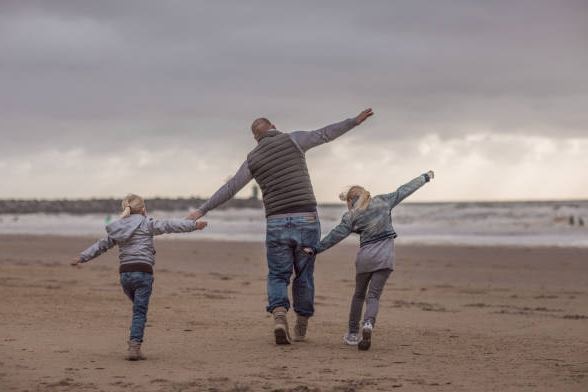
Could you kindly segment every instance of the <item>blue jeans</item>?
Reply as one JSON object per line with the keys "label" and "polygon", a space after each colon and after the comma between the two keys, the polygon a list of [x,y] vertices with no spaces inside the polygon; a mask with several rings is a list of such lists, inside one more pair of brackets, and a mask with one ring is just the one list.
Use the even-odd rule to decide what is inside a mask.
{"label": "blue jeans", "polygon": [[124,292],[133,303],[133,314],[130,332],[130,340],[134,341],[143,342],[144,330],[147,318],[147,314],[150,297],[152,292],[153,276],[151,273],[141,272],[124,272],[120,274],[120,281]]}
{"label": "blue jeans", "polygon": [[292,287],[293,305],[294,311],[299,315],[309,317],[314,314],[314,281],[313,277],[315,256],[306,255],[301,249],[306,246],[315,246],[320,239],[320,223],[316,213],[303,213],[297,214],[269,216],[267,220],[266,245],[268,266],[269,271],[267,281],[268,305],[266,309],[270,313],[277,307],[291,308],[288,293],[288,287],[293,271],[295,274]]}

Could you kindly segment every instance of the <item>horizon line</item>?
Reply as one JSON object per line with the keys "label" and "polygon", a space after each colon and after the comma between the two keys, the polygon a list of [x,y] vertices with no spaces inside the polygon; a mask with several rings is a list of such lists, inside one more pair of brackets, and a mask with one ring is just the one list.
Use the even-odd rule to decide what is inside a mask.
{"label": "horizon line", "polygon": [[[450,199],[430,201],[407,201],[402,204],[447,204],[470,203],[527,203],[531,202],[540,203],[555,203],[559,202],[563,203],[588,202],[588,197],[586,198],[577,198],[545,199],[475,199],[468,200],[464,199]],[[22,198],[0,197],[0,202],[9,201],[23,202],[42,201],[52,202],[63,201],[82,201],[105,200],[123,200],[119,197],[98,197],[76,198],[59,197],[41,198]],[[210,197],[193,196],[181,196],[171,197],[157,196],[145,197],[145,200],[159,199],[176,200],[196,199],[205,201]],[[343,204],[341,201],[319,201],[317,205],[330,205]],[[252,198],[240,197],[235,197],[230,200],[252,200]],[[257,200],[262,201],[259,197]]]}

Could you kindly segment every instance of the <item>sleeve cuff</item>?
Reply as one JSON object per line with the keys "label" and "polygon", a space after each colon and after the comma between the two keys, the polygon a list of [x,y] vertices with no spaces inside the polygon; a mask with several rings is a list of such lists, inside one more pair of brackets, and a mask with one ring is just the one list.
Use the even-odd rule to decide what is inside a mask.
{"label": "sleeve cuff", "polygon": [[430,176],[426,173],[422,175],[424,176],[426,182],[429,182],[430,180]]}

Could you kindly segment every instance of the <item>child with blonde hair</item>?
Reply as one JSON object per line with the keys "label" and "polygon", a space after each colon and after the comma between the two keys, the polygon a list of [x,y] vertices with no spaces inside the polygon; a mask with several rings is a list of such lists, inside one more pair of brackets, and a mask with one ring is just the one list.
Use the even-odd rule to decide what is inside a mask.
{"label": "child with blonde hair", "polygon": [[137,195],[129,194],[122,201],[122,213],[120,219],[106,226],[107,236],[93,244],[72,261],[72,265],[77,265],[85,263],[107,251],[114,246],[118,244],[120,265],[119,269],[121,286],[124,292],[133,303],[133,314],[128,345],[127,360],[140,360],[145,359],[141,351],[149,302],[152,291],[154,258],[155,253],[153,236],[169,233],[181,233],[204,229],[208,223],[185,219],[159,220],[147,216],[145,203],[143,198]]}
{"label": "child with blonde hair", "polygon": [[[349,345],[358,345],[359,350],[366,350],[370,348],[373,329],[378,311],[380,297],[387,279],[393,270],[394,256],[394,240],[397,236],[392,224],[391,212],[394,207],[434,177],[434,173],[430,171],[399,187],[394,193],[378,195],[373,198],[366,189],[360,186],[351,186],[348,191],[341,194],[340,199],[347,203],[348,211],[344,214],[340,223],[313,248],[307,247],[302,250],[309,254],[318,254],[328,249],[344,239],[352,233],[360,234],[360,247],[356,259],[356,285],[349,316],[348,332],[344,337],[344,342]],[[360,335],[360,322],[364,300],[367,304]]]}

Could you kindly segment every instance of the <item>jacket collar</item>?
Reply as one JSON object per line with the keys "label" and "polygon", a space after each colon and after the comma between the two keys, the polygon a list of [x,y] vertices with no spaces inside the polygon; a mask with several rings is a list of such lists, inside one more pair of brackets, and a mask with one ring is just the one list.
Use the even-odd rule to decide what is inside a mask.
{"label": "jacket collar", "polygon": [[277,135],[281,134],[281,132],[275,129],[272,129],[266,132],[257,139],[258,143],[259,142],[265,138],[277,136]]}

